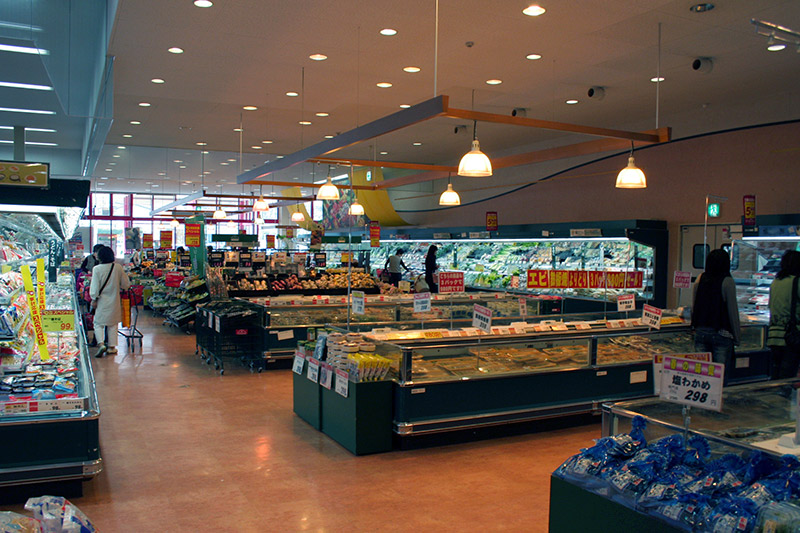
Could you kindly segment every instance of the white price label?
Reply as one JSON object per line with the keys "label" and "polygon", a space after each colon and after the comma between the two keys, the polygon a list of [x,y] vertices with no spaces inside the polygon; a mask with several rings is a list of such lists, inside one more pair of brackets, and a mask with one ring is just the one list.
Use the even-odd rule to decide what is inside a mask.
{"label": "white price label", "polygon": [[216,332],[220,332],[221,330],[221,321],[219,316],[215,316],[215,330]]}
{"label": "white price label", "polygon": [[16,414],[27,413],[29,409],[29,402],[8,402],[3,405],[3,413],[6,415],[11,415]]}
{"label": "white price label", "polygon": [[332,385],[332,379],[333,375],[332,368],[328,363],[322,362],[320,365],[320,374],[319,383],[324,387],[329,390],[331,389]]}
{"label": "white price label", "polygon": [[207,312],[208,323],[207,326],[210,330],[213,326],[213,315],[209,312]]}
{"label": "white price label", "polygon": [[305,359],[304,355],[299,352],[295,352],[295,355],[293,363],[293,372],[299,375],[302,375],[303,368]]}
{"label": "white price label", "polygon": [[360,291],[356,291],[352,293],[352,310],[353,314],[361,315],[365,315],[365,297],[364,292]]}
{"label": "white price label", "polygon": [[335,392],[342,396],[346,398],[348,397],[349,381],[348,374],[345,370],[337,369],[335,371]]}
{"label": "white price label", "polygon": [[575,328],[578,330],[589,330],[591,329],[591,325],[587,322],[579,322],[575,323]]}
{"label": "white price label", "polygon": [[487,333],[491,333],[492,311],[488,308],[475,303],[473,310],[473,315],[472,326]]}
{"label": "white price label", "polygon": [[317,383],[319,379],[319,361],[313,358],[308,358],[308,364],[307,377],[311,382]]}
{"label": "white price label", "polygon": [[617,301],[617,311],[630,311],[635,309],[635,294],[619,295]]}
{"label": "white price label", "polygon": [[660,329],[661,323],[662,310],[658,308],[645,304],[643,308],[642,322],[644,326],[652,327],[656,329]]}
{"label": "white price label", "polygon": [[662,368],[660,396],[664,400],[684,405],[693,406],[716,411],[722,411],[722,397],[724,370],[724,365],[716,363],[665,355]]}
{"label": "white price label", "polygon": [[277,332],[277,339],[280,340],[289,340],[294,338],[294,331],[292,330],[283,330]]}
{"label": "white price label", "polygon": [[519,308],[519,315],[523,317],[527,316],[527,299],[523,297],[518,298]]}
{"label": "white price label", "polygon": [[414,294],[414,313],[431,312],[431,293],[429,292]]}
{"label": "white price label", "polygon": [[67,411],[82,410],[84,406],[84,401],[79,398],[67,398],[69,399],[47,400],[37,401],[31,402],[29,408],[30,412]]}

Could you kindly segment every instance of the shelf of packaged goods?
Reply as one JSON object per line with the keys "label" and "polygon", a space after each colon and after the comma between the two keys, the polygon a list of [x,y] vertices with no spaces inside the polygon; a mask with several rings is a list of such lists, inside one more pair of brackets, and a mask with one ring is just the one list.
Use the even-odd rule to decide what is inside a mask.
{"label": "shelf of packaged goods", "polygon": [[23,287],[19,287],[13,291],[9,296],[4,297],[0,297],[0,306],[7,306],[13,303],[23,292]]}
{"label": "shelf of packaged goods", "polygon": [[27,315],[19,321],[15,327],[14,334],[13,336],[0,336],[0,342],[15,341],[19,336],[20,332],[24,330],[28,323],[31,318]]}

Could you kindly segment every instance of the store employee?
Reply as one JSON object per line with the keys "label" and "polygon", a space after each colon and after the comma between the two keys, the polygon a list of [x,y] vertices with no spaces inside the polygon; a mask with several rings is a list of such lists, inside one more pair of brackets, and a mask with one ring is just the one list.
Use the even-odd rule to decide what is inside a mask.
{"label": "store employee", "polygon": [[405,251],[401,248],[396,251],[396,253],[388,258],[384,267],[386,270],[388,264],[389,281],[392,285],[397,286],[402,277],[403,269],[407,272],[409,271],[408,267],[402,262],[402,256]]}

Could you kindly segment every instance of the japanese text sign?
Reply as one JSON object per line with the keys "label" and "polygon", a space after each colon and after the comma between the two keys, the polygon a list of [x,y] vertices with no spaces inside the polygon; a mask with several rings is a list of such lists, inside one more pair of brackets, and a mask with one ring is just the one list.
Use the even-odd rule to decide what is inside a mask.
{"label": "japanese text sign", "polygon": [[439,293],[457,293],[464,292],[465,288],[464,281],[464,272],[458,271],[451,271],[447,272],[439,272]]}
{"label": "japanese text sign", "polygon": [[365,313],[365,293],[362,291],[354,291],[352,294],[352,310],[353,314],[364,315]]}
{"label": "japanese text sign", "polygon": [[635,294],[628,294],[626,295],[621,295],[617,297],[617,311],[630,311],[635,309]]}
{"label": "japanese text sign", "polygon": [[473,315],[472,326],[481,330],[487,333],[491,333],[492,311],[488,308],[475,303],[473,310]]}
{"label": "japanese text sign", "polygon": [[687,289],[691,287],[691,272],[685,271],[679,271],[675,270],[673,278],[673,288]]}
{"label": "japanese text sign", "polygon": [[425,292],[423,293],[418,293],[414,294],[414,313],[420,313],[427,312],[431,311],[431,292]]}
{"label": "japanese text sign", "polygon": [[650,305],[646,304],[643,306],[643,310],[642,321],[643,325],[657,329],[660,329],[661,325],[662,310]]}
{"label": "japanese text sign", "polygon": [[722,397],[724,370],[724,365],[718,363],[698,361],[665,354],[662,372],[660,397],[667,401],[717,411],[722,411]]}

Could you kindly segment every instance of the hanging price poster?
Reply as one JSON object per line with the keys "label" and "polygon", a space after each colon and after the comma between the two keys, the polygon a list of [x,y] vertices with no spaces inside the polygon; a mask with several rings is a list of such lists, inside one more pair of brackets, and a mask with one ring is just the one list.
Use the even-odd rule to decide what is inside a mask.
{"label": "hanging price poster", "polygon": [[721,364],[711,362],[699,361],[669,355],[665,355],[662,369],[660,398],[670,402],[712,410],[720,412],[722,408],[722,399],[723,381],[725,366]]}
{"label": "hanging price poster", "polygon": [[673,288],[677,288],[686,289],[691,288],[691,272],[687,271],[679,271],[675,270],[673,278]]}
{"label": "hanging price poster", "polygon": [[37,293],[37,301],[40,312],[46,308],[46,273],[44,261],[44,258],[38,258],[36,261]]}
{"label": "hanging price poster", "polygon": [[524,297],[520,297],[519,299],[518,297],[519,308],[519,312],[520,316],[524,317],[527,316],[527,299]]}
{"label": "hanging price poster", "polygon": [[486,231],[498,231],[498,212],[486,212]]}
{"label": "hanging price poster", "polygon": [[154,247],[153,240],[153,234],[143,234],[142,239],[142,245],[143,249],[151,249]]}
{"label": "hanging price poster", "polygon": [[196,224],[193,223],[189,224],[185,224],[185,242],[187,247],[197,247],[201,246],[201,224]]}
{"label": "hanging price poster", "polygon": [[756,226],[756,200],[755,196],[751,195],[747,195],[743,197],[743,226]]}
{"label": "hanging price poster", "polygon": [[173,232],[170,230],[160,230],[160,248],[171,248],[173,240]]}
{"label": "hanging price poster", "polygon": [[41,319],[42,327],[44,332],[58,332],[71,331],[75,329],[75,314],[73,310],[43,310],[41,313]]}
{"label": "hanging price poster", "polygon": [[617,297],[617,311],[630,311],[635,309],[635,294],[628,294],[626,295],[621,295]]}
{"label": "hanging price poster", "polygon": [[370,230],[370,247],[380,247],[380,223],[377,221],[371,221],[369,226]]}
{"label": "hanging price poster", "polygon": [[26,293],[31,319],[34,329],[36,342],[38,347],[40,359],[43,361],[49,361],[50,357],[48,352],[46,335],[42,327],[40,310],[37,304],[35,291],[29,265],[22,265],[21,270],[24,288]]}
{"label": "hanging price poster", "polygon": [[275,248],[275,236],[273,235],[267,235],[266,243],[268,248]]}

